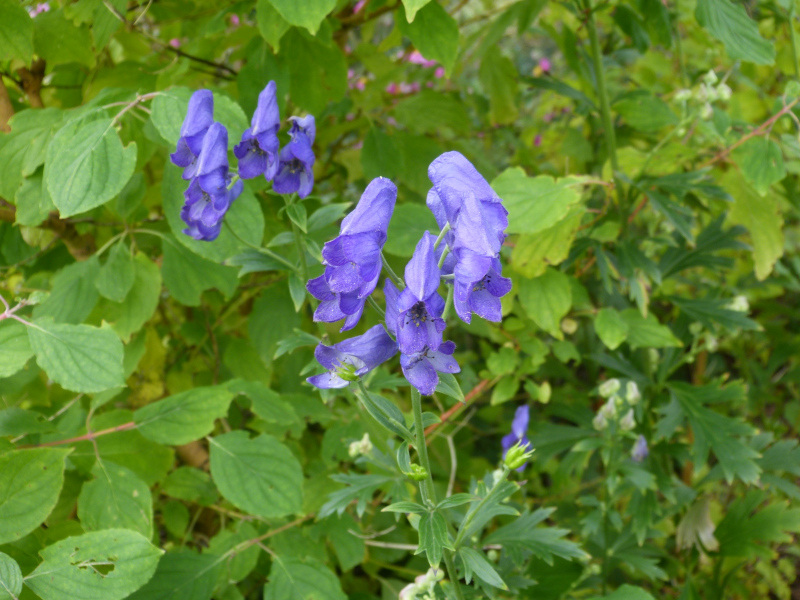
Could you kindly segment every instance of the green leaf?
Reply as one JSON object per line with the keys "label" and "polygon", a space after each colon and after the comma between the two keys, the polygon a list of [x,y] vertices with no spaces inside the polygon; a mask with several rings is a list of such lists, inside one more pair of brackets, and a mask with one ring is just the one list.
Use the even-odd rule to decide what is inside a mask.
{"label": "green leaf", "polygon": [[108,461],[97,461],[92,469],[93,480],[84,484],[77,501],[77,514],[85,531],[91,531],[119,528],[136,531],[149,540],[153,534],[153,502],[150,490],[146,483],[128,469]]}
{"label": "green leaf", "polygon": [[0,545],[22,538],[40,525],[55,507],[64,481],[64,460],[71,450],[51,448],[39,448],[37,449],[11,450],[0,455],[0,472],[3,476],[0,480]]}
{"label": "green leaf", "polygon": [[263,600],[347,600],[347,596],[343,593],[339,579],[328,567],[314,559],[286,558],[276,557],[272,562],[268,583],[264,587]]}
{"label": "green leaf", "polygon": [[306,28],[311,35],[316,35],[321,23],[325,18],[336,6],[336,0],[305,0],[301,3],[294,0],[269,0],[272,5],[289,24]]}
{"label": "green leaf", "polygon": [[492,187],[503,200],[506,208],[509,212],[509,222],[508,233],[535,233],[553,226],[566,217],[572,205],[580,201],[580,195],[576,189],[582,182],[582,177],[566,177],[557,181],[550,176],[542,175],[532,178],[527,176],[519,166],[503,171],[492,183]]}
{"label": "green leaf", "polygon": [[458,554],[461,558],[463,562],[465,571],[465,580],[468,585],[471,581],[473,573],[480,579],[488,585],[505,590],[509,590],[507,586],[491,564],[480,551],[467,547],[463,547],[458,550]]}
{"label": "green leaf", "polygon": [[130,291],[121,303],[108,303],[104,311],[104,318],[112,324],[112,329],[127,343],[130,339],[131,335],[141,329],[143,325],[149,321],[155,312],[160,299],[162,282],[161,277],[161,270],[145,254],[139,253],[133,261],[134,282]]}
{"label": "green leaf", "polygon": [[445,509],[452,508],[479,500],[479,498],[473,494],[461,493],[456,493],[443,500],[437,505],[437,509]]}
{"label": "green leaf", "polygon": [[15,218],[16,224],[24,226],[37,227],[48,217],[49,213],[56,210],[51,198],[44,184],[43,172],[37,172],[36,174],[23,180],[14,197],[14,201],[17,207]]}
{"label": "green leaf", "polygon": [[408,441],[412,441],[413,437],[405,424],[405,420],[399,408],[392,402],[379,395],[370,393],[365,396],[363,393],[359,393],[358,397],[371,416],[387,430],[395,434]]}
{"label": "green leaf", "polygon": [[644,347],[660,348],[679,347],[683,345],[680,340],[675,337],[669,327],[659,323],[657,318],[651,312],[645,319],[638,310],[632,308],[624,310],[619,314],[628,327],[627,341],[633,349]]}
{"label": "green leaf", "polygon": [[211,539],[208,549],[208,553],[222,557],[227,555],[219,581],[221,583],[234,583],[245,579],[248,575],[256,567],[261,550],[258,545],[252,544],[244,550],[239,549],[235,552],[231,552],[239,545],[258,537],[258,533],[253,526],[244,521],[240,521],[235,525],[235,529],[223,529]]}
{"label": "green leaf", "polygon": [[365,177],[369,180],[379,177],[384,177],[395,179],[404,169],[404,158],[392,136],[387,135],[384,131],[372,126],[364,139],[361,154],[361,163]]}
{"label": "green leaf", "polygon": [[249,249],[224,261],[224,265],[240,267],[238,277],[241,278],[250,273],[277,270],[288,270],[287,266],[275,259],[255,249]]}
{"label": "green leaf", "polygon": [[452,397],[460,402],[465,403],[465,397],[454,374],[450,373],[438,373],[439,381],[436,387],[436,392]]}
{"label": "green leaf", "polygon": [[563,539],[569,532],[567,529],[540,527],[535,527],[550,516],[556,510],[543,508],[524,515],[515,521],[497,529],[484,540],[484,544],[499,544],[513,556],[521,550],[530,552],[552,565],[553,556],[569,559],[582,559],[587,556],[576,543]]}
{"label": "green leaf", "polygon": [[155,573],[144,586],[127,599],[132,600],[210,600],[212,596],[224,564],[220,558],[212,554],[197,554],[193,552],[185,551],[165,554],[158,563]]}
{"label": "green leaf", "polygon": [[350,514],[344,513],[343,515],[324,519],[323,525],[328,538],[340,564],[342,571],[349,571],[366,560],[366,545],[363,539],[351,533],[359,531],[359,525]]}
{"label": "green leaf", "polygon": [[56,324],[49,318],[35,319],[32,326],[28,327],[29,340],[40,367],[45,370],[49,377],[67,390],[78,392],[93,393],[124,385],[123,370],[123,346],[116,334],[109,329],[101,329],[85,325]]}
{"label": "green leaf", "polygon": [[56,322],[78,324],[83,322],[93,310],[98,299],[98,295],[95,284],[100,268],[96,255],[87,260],[73,263],[63,268],[52,280],[52,289],[46,300],[34,308],[33,314],[35,318],[50,317]]}
{"label": "green leaf", "polygon": [[63,113],[60,109],[47,108],[34,110],[24,110],[15,114],[9,122],[11,132],[0,136],[0,195],[10,199],[14,198],[24,178],[31,176],[44,161],[47,146],[56,128],[62,121]]}
{"label": "green leaf", "polygon": [[437,568],[442,559],[444,550],[445,549],[455,550],[449,538],[447,530],[447,525],[444,516],[438,512],[425,513],[421,516],[418,527],[419,533],[419,545],[415,553],[418,554],[425,552],[429,563],[431,567]]}
{"label": "green leaf", "polygon": [[291,26],[274,7],[270,0],[257,0],[256,9],[256,17],[258,28],[262,36],[269,44],[277,55],[280,40],[286,32]]}
{"label": "green leaf", "polygon": [[215,503],[218,497],[218,492],[208,473],[197,468],[183,466],[177,469],[168,476],[161,486],[161,492],[168,496],[189,502],[194,502],[205,506]]}
{"label": "green leaf", "polygon": [[389,226],[387,240],[383,251],[396,256],[404,257],[411,257],[418,241],[426,230],[436,232],[438,228],[434,216],[426,206],[414,203],[404,203],[396,206]]}
{"label": "green leaf", "polygon": [[723,43],[730,58],[734,60],[739,59],[761,65],[773,65],[775,61],[775,49],[772,43],[762,37],[758,30],[758,26],[748,15],[743,5],[734,3],[727,0],[698,0],[695,15],[699,23],[715,37]]}
{"label": "green leaf", "polygon": [[0,0],[0,20],[3,24],[0,34],[0,61],[20,60],[26,64],[30,64],[33,53],[33,35],[34,29],[33,20],[22,5],[14,0]]}
{"label": "green leaf", "polygon": [[118,194],[130,178],[136,165],[137,149],[135,142],[124,147],[111,119],[105,118],[87,123],[80,118],[67,123],[54,137],[47,150],[45,172],[45,181],[52,200],[63,218],[84,212],[103,204]]}
{"label": "green leaf", "polygon": [[421,514],[428,512],[428,509],[416,503],[408,501],[400,501],[392,504],[381,509],[382,512],[407,513]]}
{"label": "green leaf", "polygon": [[80,598],[84,600],[122,600],[146,583],[153,575],[163,551],[154,546],[140,534],[126,529],[109,529],[66,538],[40,551],[43,561],[26,579],[25,583],[43,600],[62,600],[66,598]]}
{"label": "green leaf", "polygon": [[594,325],[596,333],[605,346],[611,350],[615,350],[618,347],[626,340],[629,330],[628,322],[621,317],[619,312],[612,308],[602,308],[598,312],[595,318]]}
{"label": "green leaf", "polygon": [[183,445],[198,439],[212,432],[216,419],[225,417],[234,394],[221,385],[215,387],[199,387],[176,394],[154,403],[149,404],[135,411],[134,418],[140,433],[147,438],[162,444],[175,445]]}
{"label": "green leaf", "polygon": [[53,431],[55,427],[50,421],[46,420],[42,414],[32,410],[26,410],[15,407],[11,407],[0,411],[0,437],[7,436],[16,436]]}
{"label": "green leaf", "polygon": [[570,311],[572,303],[572,292],[569,279],[566,275],[549,267],[546,273],[534,279],[523,279],[519,285],[519,300],[529,317],[541,328],[557,339],[563,339],[563,334],[560,328],[561,319]]}
{"label": "green leaf", "polygon": [[94,285],[102,296],[118,303],[122,302],[130,291],[134,283],[135,276],[134,259],[123,239],[113,246],[105,263],[100,269]]}
{"label": "green leaf", "polygon": [[0,378],[9,377],[23,368],[33,355],[25,325],[11,319],[0,320]]}
{"label": "green leaf", "polygon": [[187,306],[199,306],[203,291],[213,288],[219,289],[225,296],[231,296],[238,285],[238,278],[235,269],[201,257],[195,254],[172,236],[164,236],[162,245],[164,254],[162,269],[163,283],[177,301]]}
{"label": "green leaf", "polygon": [[642,588],[625,584],[623,585],[612,593],[605,596],[595,596],[590,600],[654,600],[653,596]]}
{"label": "green leaf", "polygon": [[299,514],[302,509],[302,467],[291,451],[272,436],[264,434],[251,440],[246,431],[235,431],[210,439],[211,474],[222,495],[236,507],[251,514],[267,518],[277,518],[292,514]]}
{"label": "green leaf", "polygon": [[[304,110],[312,114],[320,114],[328,103],[340,100],[347,92],[347,63],[343,54],[336,45],[328,46],[298,29],[290,29],[283,37],[283,46],[281,54],[286,57],[290,72],[290,94],[292,101]],[[284,0],[300,6],[304,3],[295,3],[291,0]]]}
{"label": "green leaf", "polygon": [[786,170],[781,149],[777,143],[765,136],[757,136],[750,139],[733,151],[733,157],[740,168],[743,176],[762,197],[766,196],[771,185],[780,182],[786,175]]}
{"label": "green leaf", "polygon": [[19,566],[16,561],[6,554],[0,552],[0,600],[14,600],[19,597],[22,590],[23,582],[22,574]]}
{"label": "green leaf", "polygon": [[403,5],[405,9],[406,18],[409,23],[413,22],[415,18],[417,12],[427,5],[432,0],[402,0]]}
{"label": "green leaf", "polygon": [[649,92],[643,91],[625,95],[625,97],[615,102],[612,107],[624,120],[631,128],[647,133],[653,133],[669,125],[674,125],[678,124],[678,118],[666,103]]}
{"label": "green leaf", "polygon": [[394,107],[394,115],[399,122],[405,125],[414,133],[439,133],[446,128],[457,134],[465,134],[469,131],[471,119],[461,99],[455,95],[424,89],[419,93],[414,94],[398,102]]}
{"label": "green leaf", "polygon": [[287,206],[286,209],[287,214],[292,222],[296,225],[305,233],[307,232],[307,212],[305,206],[301,201]]}
{"label": "green leaf", "polygon": [[761,330],[760,325],[755,321],[747,317],[745,313],[727,308],[728,301],[724,300],[704,299],[695,299],[673,297],[669,299],[691,318],[698,321],[712,331],[716,322],[732,332],[740,328],[746,330]]}
{"label": "green leaf", "polygon": [[428,3],[417,11],[414,17],[410,18],[408,24],[401,18],[396,21],[397,26],[408,36],[416,48],[426,59],[438,61],[444,66],[447,74],[451,74],[458,54],[459,36],[459,28],[457,22],[448,13],[440,3],[437,1]]}
{"label": "green leaf", "polygon": [[564,218],[552,226],[533,234],[523,234],[518,237],[512,253],[510,262],[513,269],[521,275],[527,278],[534,278],[543,274],[548,266],[556,266],[567,258],[585,210],[582,206],[573,206]]}
{"label": "green leaf", "polygon": [[45,60],[50,67],[61,64],[78,63],[90,68],[95,67],[95,58],[92,52],[92,42],[90,31],[87,27],[77,27],[70,21],[64,17],[62,10],[51,10],[40,14],[33,20],[34,32],[34,47],[35,53]]}
{"label": "green leaf", "polygon": [[306,298],[307,291],[305,285],[306,281],[294,272],[290,272],[288,278],[288,284],[291,298],[296,312],[300,312]]}
{"label": "green leaf", "polygon": [[490,104],[489,118],[492,125],[505,125],[514,123],[518,116],[518,111],[516,101],[518,82],[518,72],[511,60],[504,56],[496,46],[492,46],[484,55],[481,61],[479,72],[479,76],[482,84],[489,96]]}
{"label": "green leaf", "polygon": [[294,305],[285,288],[272,286],[255,302],[248,323],[248,332],[253,343],[264,363],[268,366],[272,363],[279,341],[291,335],[295,328],[300,327],[300,318],[294,309]]}
{"label": "green leaf", "polygon": [[330,476],[335,480],[348,486],[331,493],[327,502],[320,508],[317,518],[322,519],[336,512],[341,515],[353,501],[357,501],[356,511],[359,516],[363,515],[367,505],[375,493],[381,486],[393,482],[394,478],[390,476],[369,474],[365,475],[359,474],[343,474]]}

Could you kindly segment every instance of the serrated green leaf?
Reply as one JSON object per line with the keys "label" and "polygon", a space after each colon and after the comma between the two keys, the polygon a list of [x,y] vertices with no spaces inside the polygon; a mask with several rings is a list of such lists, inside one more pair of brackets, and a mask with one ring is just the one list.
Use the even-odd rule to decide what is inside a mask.
{"label": "serrated green leaf", "polygon": [[0,411],[0,437],[7,436],[16,436],[53,431],[55,427],[50,421],[46,420],[42,414],[32,410],[26,410],[16,407],[11,407]]}
{"label": "serrated green leaf", "polygon": [[482,553],[469,547],[463,547],[458,550],[458,554],[461,558],[463,562],[465,570],[465,580],[468,585],[471,581],[473,573],[480,579],[487,584],[505,590],[509,589],[505,583],[488,560],[484,557]]}
{"label": "serrated green leaf", "polygon": [[134,283],[135,275],[133,256],[123,240],[121,240],[110,249],[108,258],[105,263],[100,269],[94,285],[102,296],[118,303],[123,302]]}
{"label": "serrated green leaf", "polygon": [[569,532],[567,529],[540,527],[535,527],[552,513],[555,509],[540,509],[530,513],[526,514],[515,521],[496,530],[484,540],[484,544],[499,544],[503,546],[504,550],[512,552],[522,550],[528,551],[551,564],[555,556],[567,559],[582,559],[587,556],[576,543],[564,539]]}
{"label": "serrated green leaf", "polygon": [[353,501],[357,501],[356,511],[359,516],[363,515],[368,501],[370,501],[375,492],[382,486],[393,481],[393,477],[382,475],[375,475],[369,474],[353,474],[334,475],[330,477],[338,482],[346,484],[348,486],[330,494],[328,500],[321,508],[317,516],[322,519],[336,512],[341,515],[344,511]]}
{"label": "serrated green leaf", "polygon": [[21,570],[16,561],[6,554],[0,552],[0,600],[14,600],[19,597],[22,590],[23,580]]}
{"label": "serrated green leaf", "polygon": [[[283,37],[281,54],[286,57],[290,73],[290,97],[299,107],[312,114],[320,114],[328,103],[340,100],[347,91],[347,63],[343,54],[335,44],[331,47],[324,44],[320,39],[312,37],[299,29],[295,28],[289,30]],[[291,0],[282,0],[299,6],[304,3],[295,3]]]}
{"label": "serrated green leaf", "polygon": [[360,531],[360,526],[350,514],[345,513],[340,516],[331,516],[323,521],[324,529],[343,571],[348,571],[365,561],[366,545],[363,539],[352,533]]}
{"label": "serrated green leaf", "polygon": [[779,182],[786,176],[786,170],[782,152],[780,146],[774,141],[765,136],[757,136],[749,139],[732,153],[734,159],[739,166],[744,177],[763,198],[769,191],[771,185]]}
{"label": "serrated green leaf", "polygon": [[612,107],[625,121],[631,128],[647,133],[657,132],[664,127],[678,124],[678,118],[666,103],[649,92],[644,91],[627,94],[627,95],[614,103]]}
{"label": "serrated green leaf", "polygon": [[269,44],[273,49],[275,53],[278,53],[280,40],[286,32],[291,26],[276,9],[270,0],[257,0],[256,9],[256,17],[258,28],[262,36]]}
{"label": "serrated green leaf", "polygon": [[24,177],[31,176],[44,161],[47,146],[57,126],[61,123],[64,112],[55,107],[35,110],[24,110],[15,114],[10,120],[11,132],[0,136],[0,195],[9,198],[14,198]]}
{"label": "serrated green leaf", "polygon": [[51,66],[72,63],[79,63],[93,69],[96,62],[92,49],[92,41],[89,28],[85,27],[77,27],[70,21],[64,17],[63,10],[51,10],[40,14],[33,20],[34,30],[34,50],[37,55],[42,58]]}
{"label": "serrated green leaf", "polygon": [[657,318],[651,312],[645,319],[637,309],[626,309],[619,314],[628,327],[628,332],[626,340],[633,349],[641,347],[663,348],[668,347],[682,347],[681,341],[675,337],[669,327],[659,323]]}
{"label": "serrated green leaf", "polygon": [[596,333],[605,346],[611,350],[614,350],[622,344],[628,336],[629,328],[628,322],[623,319],[618,311],[612,308],[602,308],[598,312],[595,318],[594,325]]}
{"label": "serrated green leaf", "polygon": [[518,84],[518,72],[511,60],[504,56],[497,47],[493,45],[482,57],[479,72],[479,76],[484,89],[488,92],[490,103],[489,115],[491,124],[495,126],[514,123],[518,116],[516,100]]}
{"label": "serrated green leaf", "polygon": [[449,538],[446,521],[443,515],[437,512],[431,513],[426,512],[421,516],[418,527],[419,535],[419,546],[415,553],[418,554],[425,552],[429,563],[431,567],[437,568],[443,557],[444,549],[455,550]]}
{"label": "serrated green leaf", "polygon": [[238,284],[238,278],[235,269],[201,257],[196,254],[179,242],[173,236],[163,236],[163,250],[164,256],[161,270],[165,286],[177,301],[187,306],[199,306],[203,291],[213,288],[219,289],[226,296],[232,295]]}
{"label": "serrated green leaf", "polygon": [[180,598],[182,600],[209,600],[212,596],[224,564],[223,560],[213,554],[200,554],[185,551],[165,554],[158,563],[158,567],[155,573],[146,585],[130,596],[127,600],[171,600]]}
{"label": "serrated green leaf", "polygon": [[292,514],[299,514],[302,509],[302,467],[293,454],[274,437],[264,434],[251,440],[246,431],[235,431],[210,439],[211,469],[212,476],[223,496],[235,506],[251,514],[267,518],[276,518]]}
{"label": "serrated green leaf", "polygon": [[143,325],[149,321],[157,309],[161,294],[161,270],[145,254],[139,253],[133,261],[133,267],[134,281],[130,291],[121,303],[108,302],[104,316],[107,321],[111,323],[112,329],[127,343],[132,335],[141,329]]}
{"label": "serrated green leaf", "polygon": [[34,29],[33,20],[22,5],[12,0],[0,0],[0,20],[4,25],[0,31],[0,60],[4,61],[19,60],[29,65],[33,54],[33,35]]}
{"label": "serrated green leaf", "polygon": [[572,303],[572,292],[568,277],[555,269],[549,268],[544,274],[534,279],[525,279],[520,282],[518,295],[520,302],[528,315],[538,326],[557,339],[563,339],[563,334],[560,327],[561,320],[570,310]]}
{"label": "serrated green leaf", "polygon": [[277,557],[273,560],[268,583],[264,587],[264,600],[347,600],[347,596],[342,591],[339,579],[328,567],[314,559],[285,558]]}
{"label": "serrated green leaf", "polygon": [[123,346],[116,334],[109,329],[102,329],[85,325],[75,325],[54,323],[49,317],[34,320],[33,325],[28,327],[29,340],[39,365],[51,379],[70,391],[92,393],[123,386]]}
{"label": "serrated green leaf", "polygon": [[147,438],[163,444],[174,445],[182,445],[198,439],[212,432],[216,419],[225,417],[234,394],[222,386],[214,387],[197,387],[145,406],[134,412],[134,420],[137,424],[139,432]]}
{"label": "serrated green leaf", "polygon": [[414,17],[407,22],[401,18],[396,23],[411,40],[414,45],[425,58],[438,61],[443,65],[448,75],[452,73],[458,52],[459,38],[459,28],[457,22],[448,13],[440,2],[427,2],[422,8],[418,8]]}
{"label": "serrated green leaf", "polygon": [[35,449],[12,450],[0,455],[0,524],[0,545],[22,538],[43,522],[55,506],[64,481],[64,460],[71,450],[51,448],[39,448]]}
{"label": "serrated green leaf", "polygon": [[73,263],[63,268],[52,280],[52,289],[45,301],[35,307],[33,314],[35,318],[51,317],[57,323],[81,324],[92,312],[99,296],[94,285],[100,269],[98,260],[95,254],[87,260]]}
{"label": "serrated green leaf", "polygon": [[218,492],[208,473],[197,468],[184,466],[177,469],[168,476],[161,486],[161,492],[171,497],[190,502],[195,502],[202,505],[211,505],[218,499]]}
{"label": "serrated green leaf", "polygon": [[272,5],[283,18],[291,25],[306,28],[310,34],[315,35],[319,28],[321,23],[325,18],[336,6],[336,0],[305,0],[302,2],[297,2],[293,0],[269,0]]}
{"label": "serrated green leaf", "polygon": [[775,61],[775,49],[772,43],[761,36],[757,25],[748,15],[744,6],[725,0],[698,0],[695,15],[699,23],[715,37],[723,43],[730,58],[735,60],[739,59],[761,65],[772,65]]}
{"label": "serrated green leaf", "polygon": [[552,226],[533,234],[523,234],[518,237],[512,253],[510,263],[514,271],[527,278],[534,278],[540,276],[546,271],[548,266],[556,266],[567,258],[585,210],[582,206],[573,206],[565,217]]}
{"label": "serrated green leaf", "polygon": [[11,319],[0,320],[0,378],[9,377],[23,368],[33,355],[33,351],[31,347],[25,325]]}

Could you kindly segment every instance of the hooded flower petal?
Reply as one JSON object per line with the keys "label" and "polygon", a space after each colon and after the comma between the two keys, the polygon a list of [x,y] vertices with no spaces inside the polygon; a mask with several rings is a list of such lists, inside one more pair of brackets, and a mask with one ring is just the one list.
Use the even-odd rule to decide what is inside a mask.
{"label": "hooded flower petal", "polygon": [[203,140],[201,151],[197,161],[196,179],[203,191],[213,195],[221,193],[228,183],[227,179],[229,167],[228,160],[228,131],[222,124],[214,122],[209,128]]}
{"label": "hooded flower petal", "polygon": [[244,132],[241,142],[234,147],[234,153],[239,161],[239,175],[244,179],[251,179],[263,174],[268,181],[272,180],[277,172],[279,166],[278,161],[279,141],[277,135],[280,124],[275,82],[271,80],[259,95],[258,103],[251,122],[251,127]]}
{"label": "hooded flower petal", "polygon": [[192,165],[200,153],[204,136],[213,122],[213,95],[211,91],[203,89],[195,92],[190,98],[187,113],[182,126],[176,152],[170,155],[172,162],[177,165],[185,168],[184,179],[191,179],[194,175]]}
{"label": "hooded flower petal", "polygon": [[406,354],[401,354],[400,361],[406,379],[423,395],[432,395],[439,381],[438,372],[458,373],[460,368],[452,356],[456,346],[452,341],[442,343],[438,352],[425,347],[421,352]]}
{"label": "hooded flower petal", "polygon": [[185,202],[181,212],[181,218],[188,226],[182,232],[197,240],[212,241],[217,238],[221,230],[224,217],[231,204],[243,192],[243,184],[240,180],[229,189],[225,185],[214,194],[210,194],[202,189],[198,179],[194,179],[184,194]]}
{"label": "hooded flower petal", "polygon": [[379,177],[372,180],[366,188],[354,210],[343,219],[341,226],[341,235],[348,235],[367,232],[382,232],[381,246],[385,241],[386,235],[396,202],[397,194],[397,188],[391,180],[383,177]]}
{"label": "hooded flower petal", "polygon": [[405,269],[405,281],[410,292],[419,300],[424,300],[437,291],[440,281],[440,272],[436,260],[433,245],[435,237],[426,231],[417,245],[413,255]]}
{"label": "hooded flower petal", "polygon": [[471,192],[479,202],[502,202],[494,191],[466,157],[454,150],[441,155],[430,164],[427,174],[443,204],[447,218],[451,224],[455,223],[462,200],[466,192]]}

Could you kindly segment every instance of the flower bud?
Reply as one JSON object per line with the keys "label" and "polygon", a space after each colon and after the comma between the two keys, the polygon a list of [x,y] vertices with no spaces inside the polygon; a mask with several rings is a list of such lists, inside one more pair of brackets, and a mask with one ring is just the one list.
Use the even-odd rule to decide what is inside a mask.
{"label": "flower bud", "polygon": [[400,592],[398,596],[399,600],[413,600],[417,597],[418,589],[417,585],[415,583],[411,583],[404,587]]}
{"label": "flower bud", "polygon": [[630,431],[635,427],[636,423],[635,421],[634,410],[630,409],[620,421],[619,424],[621,431]]}
{"label": "flower bud", "polygon": [[742,295],[738,295],[728,304],[728,308],[731,310],[744,313],[748,313],[750,309],[748,299]]}
{"label": "flower bud", "polygon": [[578,323],[575,319],[566,318],[561,321],[561,330],[568,335],[574,334],[578,328]]}
{"label": "flower bud", "polygon": [[616,394],[620,390],[621,386],[620,382],[617,378],[613,378],[604,382],[599,386],[598,391],[600,396],[604,398],[608,398]]}
{"label": "flower bud", "polygon": [[649,450],[646,439],[643,435],[639,435],[632,449],[631,454],[632,459],[636,462],[642,462],[649,454]]}
{"label": "flower bud", "polygon": [[617,411],[616,400],[617,396],[611,396],[599,411],[599,413],[606,419],[612,419],[616,417]]}
{"label": "flower bud", "polygon": [[491,549],[487,552],[487,557],[489,561],[495,563],[499,560],[499,556],[500,556],[497,550]]}
{"label": "flower bud", "polygon": [[732,90],[727,84],[722,83],[717,86],[716,91],[718,96],[720,100],[726,101],[730,99],[732,95]]}
{"label": "flower bud", "polygon": [[705,343],[706,349],[710,352],[716,352],[719,346],[717,338],[711,335],[708,335],[705,340],[706,344]]}
{"label": "flower bud", "polygon": [[351,458],[356,458],[361,454],[360,449],[360,441],[356,441],[349,444],[348,453]]}
{"label": "flower bud", "polygon": [[425,480],[428,476],[426,469],[420,465],[416,464],[410,464],[411,472],[406,474],[411,478],[416,481],[420,481]]}
{"label": "flower bud", "polygon": [[699,335],[703,330],[703,325],[698,322],[694,322],[690,324],[689,329],[690,333],[695,336]]}
{"label": "flower bud", "polygon": [[713,114],[713,109],[710,104],[711,103],[705,103],[701,110],[700,117],[705,120],[710,119]]}
{"label": "flower bud", "polygon": [[714,85],[718,82],[718,78],[716,74],[713,70],[710,70],[704,75],[703,80],[706,85],[710,86]]}
{"label": "flower bud", "polygon": [[691,98],[692,94],[691,90],[687,89],[681,89],[676,92],[673,98],[676,102],[682,102],[687,100]]}
{"label": "flower bud", "polygon": [[641,394],[636,383],[633,381],[628,381],[626,385],[626,399],[631,406],[637,405],[641,398]]}
{"label": "flower bud", "polygon": [[598,413],[594,418],[592,422],[593,426],[597,431],[601,431],[605,430],[608,426],[607,420],[602,413]]}
{"label": "flower bud", "polygon": [[504,463],[509,469],[514,470],[523,466],[530,459],[534,452],[534,448],[529,450],[529,444],[521,445],[519,442],[511,447],[508,451],[505,458]]}

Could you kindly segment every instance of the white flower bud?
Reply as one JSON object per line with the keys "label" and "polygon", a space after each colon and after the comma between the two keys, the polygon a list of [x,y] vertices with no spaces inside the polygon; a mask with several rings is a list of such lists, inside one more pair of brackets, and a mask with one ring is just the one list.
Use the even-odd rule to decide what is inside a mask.
{"label": "white flower bud", "polygon": [[361,453],[361,442],[356,441],[349,444],[348,453],[351,458],[357,458]]}
{"label": "white flower bud", "polygon": [[635,421],[634,410],[630,409],[620,421],[619,424],[621,431],[630,431],[635,427],[636,423]]}
{"label": "white flower bud", "polygon": [[367,454],[373,450],[373,446],[370,440],[368,432],[367,434],[366,432],[360,442],[361,454]]}
{"label": "white flower bud", "polygon": [[676,102],[682,102],[687,100],[691,98],[692,94],[691,90],[687,89],[681,89],[676,92],[673,98]]}
{"label": "white flower bud", "polygon": [[609,398],[615,394],[620,390],[621,386],[620,381],[615,378],[608,380],[604,382],[599,386],[598,391],[601,397],[605,398]]}
{"label": "white flower bud", "polygon": [[636,383],[632,381],[628,381],[626,388],[626,399],[631,406],[636,405],[641,399],[641,394]]}
{"label": "white flower bud", "polygon": [[728,308],[731,310],[744,313],[748,313],[750,309],[748,301],[746,297],[742,295],[738,295],[728,304]]}
{"label": "white flower bud", "polygon": [[710,119],[713,115],[713,109],[710,103],[705,103],[701,110],[700,115],[702,119],[706,120]]}
{"label": "white flower bud", "polygon": [[399,600],[415,600],[417,595],[418,591],[416,584],[412,583],[406,586],[400,591],[399,596]]}
{"label": "white flower bud", "polygon": [[598,413],[595,417],[592,422],[594,428],[598,431],[604,430],[608,427],[608,423],[606,419],[602,413]]}
{"label": "white flower bud", "polygon": [[700,84],[694,94],[696,99],[700,102],[706,102],[708,99],[708,87],[704,84]]}
{"label": "white flower bud", "polygon": [[719,346],[717,338],[709,334],[706,338],[706,349],[710,352],[716,352]]}
{"label": "white flower bud", "polygon": [[599,411],[599,414],[603,416],[606,419],[612,419],[616,417],[617,411],[616,403],[615,401],[617,397],[612,395]]}
{"label": "white flower bud", "polygon": [[720,100],[726,101],[730,99],[732,95],[732,90],[727,84],[722,83],[717,86],[716,91],[718,96]]}
{"label": "white flower bud", "polygon": [[694,322],[690,324],[689,329],[690,333],[695,336],[699,335],[703,330],[703,325],[698,322]]}
{"label": "white flower bud", "polygon": [[718,78],[716,74],[712,69],[707,72],[703,78],[703,81],[709,86],[715,85],[718,81]]}

